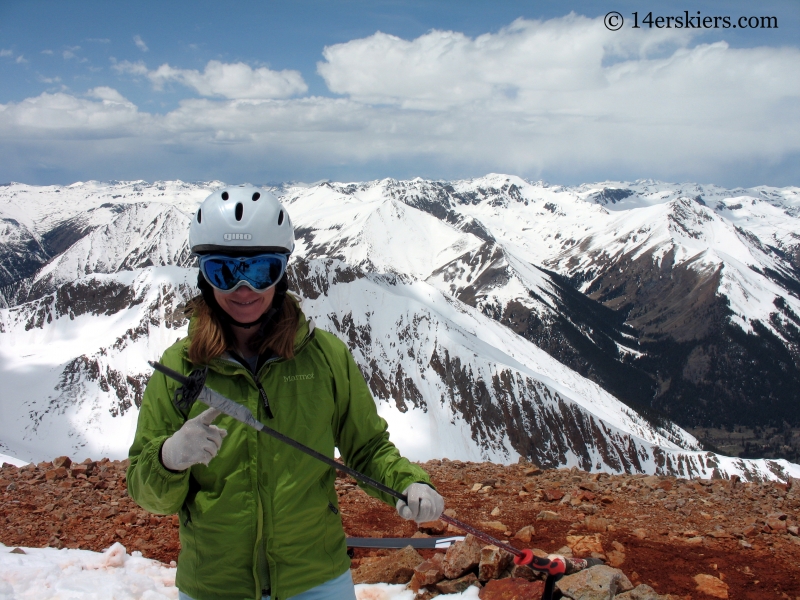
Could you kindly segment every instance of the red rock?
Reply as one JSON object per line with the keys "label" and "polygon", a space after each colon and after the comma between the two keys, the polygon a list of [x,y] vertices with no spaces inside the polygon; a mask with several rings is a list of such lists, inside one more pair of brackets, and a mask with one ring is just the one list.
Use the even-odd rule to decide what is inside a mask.
{"label": "red rock", "polygon": [[544,499],[547,501],[558,501],[562,499],[565,495],[563,491],[557,488],[549,489],[544,490]]}
{"label": "red rock", "polygon": [[724,599],[728,599],[728,585],[716,577],[706,574],[699,574],[693,577],[697,585],[697,591],[716,598]]}
{"label": "red rock", "polygon": [[551,511],[542,511],[537,515],[536,520],[550,521],[551,520],[560,520],[561,518],[559,514],[555,512]]}
{"label": "red rock", "polygon": [[480,586],[477,577],[474,573],[470,573],[462,577],[454,580],[447,580],[439,582],[435,586],[436,590],[443,594],[450,594],[461,593],[471,586]]}
{"label": "red rock", "polygon": [[586,529],[590,532],[603,533],[607,531],[610,524],[611,524],[609,520],[604,518],[592,516],[587,516],[584,521],[584,525]]}
{"label": "red rock", "polygon": [[517,539],[525,543],[529,543],[532,539],[535,534],[535,527],[529,525],[522,528],[514,535],[514,539]]}
{"label": "red rock", "polygon": [[478,524],[481,528],[485,529],[496,530],[494,531],[504,532],[508,531],[508,527],[503,523],[499,521],[479,521]]}
{"label": "red rock", "polygon": [[594,553],[603,553],[603,549],[599,535],[595,534],[596,535],[573,536],[566,536],[567,545],[571,548],[575,556],[590,556]]}
{"label": "red rock", "polygon": [[353,578],[355,583],[390,583],[394,584],[407,583],[411,580],[416,567],[424,561],[421,555],[411,547],[407,547],[381,559],[363,565],[353,571]]}
{"label": "red rock", "polygon": [[743,530],[743,534],[748,537],[756,537],[759,533],[761,528],[754,524],[750,524]]}
{"label": "red rock", "polygon": [[480,581],[485,581],[499,578],[504,571],[510,566],[513,558],[511,554],[493,545],[489,545],[482,548],[480,556],[479,570],[478,577]]}
{"label": "red rock", "polygon": [[448,579],[455,579],[460,577],[470,570],[478,566],[480,562],[481,552],[482,547],[479,541],[469,533],[464,540],[456,542],[447,549],[443,563],[443,572]]}
{"label": "red rock", "polygon": [[70,458],[66,456],[62,456],[53,460],[53,466],[57,468],[62,467],[69,469],[72,462]]}
{"label": "red rock", "polygon": [[110,506],[102,508],[98,513],[98,516],[104,518],[108,518],[118,515],[119,511],[117,507]]}
{"label": "red rock", "polygon": [[625,561],[626,556],[624,552],[616,550],[612,550],[607,553],[607,564],[612,567],[617,568],[621,566]]}
{"label": "red rock", "polygon": [[437,583],[445,578],[442,569],[442,563],[445,555],[441,553],[435,553],[432,558],[421,563],[415,567],[413,576],[408,586],[416,593],[423,587]]}
{"label": "red rock", "polygon": [[439,535],[444,534],[447,530],[448,524],[444,522],[439,520],[434,521],[419,523],[418,529],[423,532],[432,535]]}
{"label": "red rock", "polygon": [[615,594],[632,590],[634,586],[621,570],[604,565],[599,565],[578,572],[574,574],[565,576],[557,582],[556,586],[566,597],[596,600],[608,598],[613,598]]}
{"label": "red rock", "polygon": [[544,572],[535,570],[526,565],[518,565],[512,563],[510,574],[511,577],[524,579],[528,581],[533,581],[543,579],[545,575]]}
{"label": "red rock", "polygon": [[482,600],[524,600],[537,599],[541,597],[544,591],[544,582],[540,580],[531,582],[524,579],[516,578],[509,578],[498,580],[491,580],[487,582],[484,588],[479,591],[479,598]]}
{"label": "red rock", "polygon": [[717,539],[729,539],[734,537],[729,533],[721,530],[720,530],[716,530],[709,533],[710,536]]}
{"label": "red rock", "polygon": [[67,469],[64,467],[57,467],[59,468],[51,469],[45,472],[45,477],[46,481],[51,481],[57,479],[65,479],[68,475]]}
{"label": "red rock", "polygon": [[785,520],[782,520],[778,518],[767,518],[767,524],[771,530],[775,532],[780,533],[786,532],[787,528],[787,524]]}

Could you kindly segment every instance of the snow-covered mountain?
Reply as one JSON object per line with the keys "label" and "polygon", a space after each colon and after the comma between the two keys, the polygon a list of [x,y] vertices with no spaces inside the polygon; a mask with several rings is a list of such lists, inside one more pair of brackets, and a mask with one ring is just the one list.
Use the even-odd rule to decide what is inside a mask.
{"label": "snow-covered mountain", "polygon": [[[763,219],[750,230],[728,218],[735,194],[709,186],[687,200],[681,187],[649,182],[558,189],[494,174],[469,182],[393,181],[277,188],[297,228],[298,245],[291,265],[292,286],[304,295],[306,312],[349,344],[400,447],[415,460],[442,457],[509,462],[523,455],[545,466],[576,465],[588,470],[663,472],[687,475],[740,474],[748,478],[800,476],[800,467],[781,461],[742,461],[702,452],[692,436],[668,421],[642,418],[632,407],[647,410],[646,393],[655,383],[640,364],[653,359],[651,332],[637,323],[636,307],[619,311],[619,294],[608,299],[612,270],[647,255],[662,271],[666,260],[702,276],[709,269],[730,270],[710,296],[725,298],[724,282],[763,286],[756,301],[749,287],[730,305],[741,308],[729,327],[769,327],[791,353],[791,342],[766,307],[771,292],[783,302],[785,316],[799,313],[797,300],[775,282],[794,276],[788,248],[797,253],[796,229],[785,228],[779,241]],[[0,188],[0,214],[5,228],[1,242],[4,309],[0,310],[0,451],[36,461],[59,454],[124,457],[135,427],[136,408],[149,372],[146,363],[186,331],[181,306],[193,294],[196,275],[185,243],[189,219],[202,199],[221,183],[144,182],[88,183],[44,188],[15,184]],[[797,190],[764,189],[773,207],[781,205],[796,222]],[[772,262],[752,262],[723,235],[730,232],[748,248],[775,246],[782,251],[753,250],[754,257]],[[620,403],[616,388],[637,391]],[[695,210],[702,217],[674,217]],[[702,261],[691,251],[704,246]]]}
{"label": "snow-covered mountain", "polygon": [[400,181],[389,180],[359,184],[330,184],[308,189],[288,190],[284,197],[302,233],[301,252],[308,256],[335,256],[369,270],[388,271],[419,278],[503,323],[643,413],[654,408],[687,426],[721,424],[800,425],[800,188],[766,188],[726,190],[713,185],[607,182],[570,188],[534,183],[506,175],[493,175],[462,182]]}

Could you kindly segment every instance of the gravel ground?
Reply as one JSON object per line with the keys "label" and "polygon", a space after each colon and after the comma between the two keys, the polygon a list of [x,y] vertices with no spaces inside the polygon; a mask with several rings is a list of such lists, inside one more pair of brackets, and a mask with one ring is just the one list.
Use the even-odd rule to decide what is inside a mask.
{"label": "gravel ground", "polygon": [[[787,484],[677,479],[658,476],[590,474],[574,469],[540,470],[529,464],[503,465],[434,460],[422,465],[430,474],[454,516],[518,547],[531,547],[554,553],[574,552],[575,556],[596,555],[624,571],[634,584],[647,583],[659,593],[694,599],[710,597],[697,590],[696,575],[709,574],[724,581],[731,599],[800,598],[800,514],[800,483]],[[75,464],[63,458],[18,469],[7,464],[0,471],[0,542],[8,546],[81,548],[100,551],[117,542],[167,564],[178,559],[177,516],[153,516],[137,507],[125,492],[125,461],[99,460]],[[394,537],[420,535],[415,524],[402,521],[393,510],[365,494],[348,478],[337,479],[343,523],[349,537]],[[355,551],[354,568],[366,557],[385,555],[388,551]],[[529,543],[513,537],[526,525],[536,529]],[[437,534],[436,524],[425,530]]]}

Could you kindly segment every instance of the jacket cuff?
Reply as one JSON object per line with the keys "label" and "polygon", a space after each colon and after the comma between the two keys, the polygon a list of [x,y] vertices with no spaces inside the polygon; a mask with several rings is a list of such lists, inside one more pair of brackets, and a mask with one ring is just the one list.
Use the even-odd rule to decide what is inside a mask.
{"label": "jacket cuff", "polygon": [[152,465],[152,472],[169,484],[179,483],[183,479],[189,475],[189,469],[182,471],[173,471],[166,468],[161,461],[161,450],[164,443],[171,435],[165,435],[151,440],[143,453],[148,464]]}

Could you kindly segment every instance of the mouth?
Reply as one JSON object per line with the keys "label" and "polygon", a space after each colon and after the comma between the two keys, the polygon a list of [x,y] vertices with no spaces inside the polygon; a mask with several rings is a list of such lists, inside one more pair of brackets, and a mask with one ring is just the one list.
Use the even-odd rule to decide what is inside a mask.
{"label": "mouth", "polygon": [[247,301],[241,301],[231,300],[231,303],[241,306],[248,306],[253,304],[257,301],[254,299],[255,300]]}

